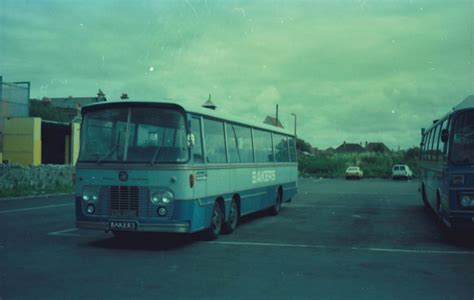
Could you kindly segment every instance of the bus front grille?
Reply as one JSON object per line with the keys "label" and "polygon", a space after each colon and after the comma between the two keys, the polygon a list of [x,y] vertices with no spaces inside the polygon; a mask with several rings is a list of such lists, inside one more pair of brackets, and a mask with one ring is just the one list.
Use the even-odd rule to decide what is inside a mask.
{"label": "bus front grille", "polygon": [[111,216],[129,218],[138,217],[139,205],[139,188],[136,186],[110,186],[110,212]]}

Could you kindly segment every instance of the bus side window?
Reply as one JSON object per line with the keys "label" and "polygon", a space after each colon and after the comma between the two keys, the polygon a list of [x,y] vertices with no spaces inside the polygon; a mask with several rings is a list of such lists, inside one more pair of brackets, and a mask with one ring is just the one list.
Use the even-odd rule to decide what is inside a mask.
{"label": "bus side window", "polygon": [[227,163],[224,133],[224,126],[223,122],[206,119],[204,119],[204,138],[206,150],[206,161],[209,163]]}
{"label": "bus side window", "polygon": [[272,141],[272,136],[270,132],[254,129],[254,142],[256,158],[256,162],[272,162],[274,161]]}
{"label": "bus side window", "polygon": [[441,124],[438,124],[435,129],[435,134],[433,142],[433,144],[432,159],[435,161],[439,160],[438,152],[439,142],[440,138]]}
{"label": "bus side window", "polygon": [[226,124],[227,134],[227,143],[229,158],[229,163],[250,163],[254,161],[253,156],[253,152],[251,134],[251,130],[249,127],[245,127],[228,123]]}
{"label": "bus side window", "polygon": [[275,156],[276,162],[288,162],[289,160],[289,153],[287,137],[283,135],[279,134],[273,134],[275,147]]}
{"label": "bus side window", "polygon": [[193,117],[191,120],[191,128],[192,132],[194,135],[195,139],[195,143],[192,149],[194,163],[204,163],[203,154],[202,144],[201,127],[201,123],[199,118]]}
{"label": "bus side window", "polygon": [[294,137],[290,137],[289,140],[289,147],[290,161],[292,162],[296,162],[296,144],[295,139]]}
{"label": "bus side window", "polygon": [[[443,161],[446,161],[448,154],[448,150],[449,138],[444,144],[443,142],[443,147],[442,151],[443,157]],[[449,126],[451,122],[451,116],[449,119],[444,121],[443,125],[442,130],[448,130],[448,132],[450,131]]]}
{"label": "bus side window", "polygon": [[429,160],[430,158],[429,153],[430,155],[430,148],[432,132],[431,129],[427,134],[425,147],[424,148],[424,157],[422,157],[426,160]]}

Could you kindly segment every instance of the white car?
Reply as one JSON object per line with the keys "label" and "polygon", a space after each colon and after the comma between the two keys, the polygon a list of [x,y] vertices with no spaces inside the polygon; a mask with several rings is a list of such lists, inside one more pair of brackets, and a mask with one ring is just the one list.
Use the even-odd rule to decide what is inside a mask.
{"label": "white car", "polygon": [[357,179],[362,179],[363,175],[363,171],[358,167],[354,166],[351,166],[346,169],[345,175],[346,179],[356,178]]}
{"label": "white car", "polygon": [[394,180],[402,178],[407,179],[407,180],[412,178],[413,177],[413,173],[407,165],[394,165],[392,169],[392,179]]}

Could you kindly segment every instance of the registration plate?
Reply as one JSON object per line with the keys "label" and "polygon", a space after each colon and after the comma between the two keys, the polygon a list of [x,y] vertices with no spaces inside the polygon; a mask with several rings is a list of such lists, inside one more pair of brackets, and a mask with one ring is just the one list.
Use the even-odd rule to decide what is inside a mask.
{"label": "registration plate", "polygon": [[110,229],[123,230],[127,230],[132,231],[137,229],[137,223],[133,221],[110,221],[109,225],[110,227]]}

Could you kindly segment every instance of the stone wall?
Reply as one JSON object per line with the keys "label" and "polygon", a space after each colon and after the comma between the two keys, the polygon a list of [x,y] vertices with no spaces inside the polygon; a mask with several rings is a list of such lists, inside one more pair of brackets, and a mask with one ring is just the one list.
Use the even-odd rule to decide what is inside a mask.
{"label": "stone wall", "polygon": [[44,192],[44,191],[53,192],[59,188],[63,190],[68,187],[72,187],[72,174],[75,166],[65,165],[37,165],[25,166],[18,164],[0,164],[0,194],[11,194],[8,192],[17,191],[21,194],[25,194],[24,189],[34,194]]}

